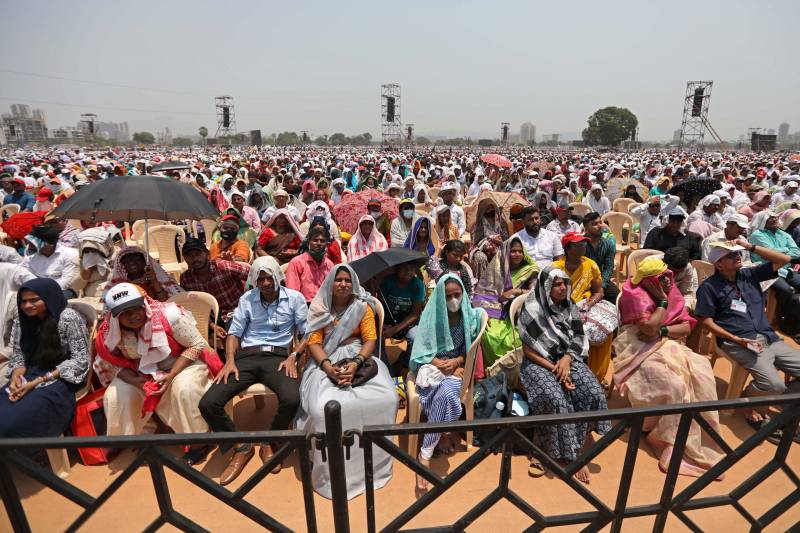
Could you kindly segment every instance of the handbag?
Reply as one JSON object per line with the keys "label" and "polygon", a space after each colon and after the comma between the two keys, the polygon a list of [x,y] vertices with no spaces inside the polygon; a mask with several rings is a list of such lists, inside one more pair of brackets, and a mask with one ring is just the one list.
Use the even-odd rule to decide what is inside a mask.
{"label": "handbag", "polygon": [[587,337],[589,344],[595,346],[605,343],[610,335],[619,327],[619,321],[616,306],[606,300],[602,300],[593,305],[588,312],[581,310],[581,315],[584,320],[584,333]]}
{"label": "handbag", "polygon": [[[107,388],[103,388],[92,392],[82,398],[77,402],[73,419],[70,426],[73,436],[87,437],[106,436],[107,424],[103,403],[103,397]],[[91,466],[108,463],[112,455],[112,450],[108,448],[77,448],[82,464]]]}
{"label": "handbag", "polygon": [[[355,372],[350,387],[356,387],[362,385],[377,375],[378,371],[378,365],[371,357],[364,360],[364,363]],[[344,358],[333,364],[334,368],[340,368],[350,363],[356,362],[354,358]],[[335,385],[339,385],[330,377],[329,378]]]}

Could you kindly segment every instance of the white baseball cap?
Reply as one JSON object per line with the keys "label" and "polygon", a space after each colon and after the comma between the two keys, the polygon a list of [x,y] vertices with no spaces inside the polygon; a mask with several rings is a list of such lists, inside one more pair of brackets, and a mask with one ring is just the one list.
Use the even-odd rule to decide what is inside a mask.
{"label": "white baseball cap", "polygon": [[119,283],[107,291],[105,298],[105,304],[115,318],[126,309],[136,307],[142,307],[144,304],[144,298],[138,288],[134,284],[128,283]]}

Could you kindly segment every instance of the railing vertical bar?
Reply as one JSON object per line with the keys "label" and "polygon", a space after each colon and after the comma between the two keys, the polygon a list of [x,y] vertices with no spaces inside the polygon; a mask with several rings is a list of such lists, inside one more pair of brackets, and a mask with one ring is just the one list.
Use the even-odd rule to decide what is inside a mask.
{"label": "railing vertical bar", "polygon": [[359,437],[360,444],[363,448],[365,475],[366,510],[367,526],[368,533],[376,533],[376,528],[375,507],[373,459],[372,439],[362,434]]}
{"label": "railing vertical bar", "polygon": [[337,401],[331,399],[324,407],[327,455],[330,477],[335,533],[349,533],[349,519],[346,476],[342,429],[341,406]]}
{"label": "railing vertical bar", "polygon": [[302,486],[307,528],[308,533],[317,533],[317,524],[316,515],[312,485],[313,486],[311,474],[311,458],[310,460],[311,447],[308,440],[304,440],[299,444],[298,449]]}
{"label": "railing vertical bar", "polygon": [[18,533],[30,533],[31,529],[27,519],[26,514],[9,467],[9,463],[6,458],[6,453],[0,453],[0,490],[5,508],[13,530]]}
{"label": "railing vertical bar", "polygon": [[161,515],[166,519],[173,510],[169,488],[161,461],[157,454],[151,448],[147,448],[141,452],[146,454],[149,465],[153,486]]}
{"label": "railing vertical bar", "polygon": [[670,509],[670,505],[674,492],[686,443],[693,418],[692,413],[686,412],[681,415],[677,431],[674,447],[664,483],[659,505],[661,508],[656,518],[653,528],[653,533],[659,533],[663,532]]}
{"label": "railing vertical bar", "polygon": [[632,421],[627,448],[614,511],[614,518],[611,529],[612,533],[619,533],[621,529],[628,497],[630,490],[630,485],[633,477],[635,464],[644,421],[644,417],[638,416]]}

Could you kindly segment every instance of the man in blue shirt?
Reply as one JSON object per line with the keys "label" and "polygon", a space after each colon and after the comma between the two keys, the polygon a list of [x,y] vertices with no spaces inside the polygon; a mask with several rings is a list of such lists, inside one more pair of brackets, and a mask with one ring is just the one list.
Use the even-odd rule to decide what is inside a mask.
{"label": "man in blue shirt", "polygon": [[[749,371],[753,378],[742,396],[756,396],[784,393],[787,387],[778,370],[782,370],[788,375],[800,378],[800,352],[782,341],[770,325],[765,313],[765,296],[760,287],[760,282],[776,278],[778,270],[790,262],[790,257],[777,251],[752,244],[741,238],[734,242],[712,242],[709,252],[709,261],[715,265],[716,272],[698,288],[695,315],[718,340],[722,349],[732,358]],[[744,250],[758,254],[765,262],[751,268],[742,268],[741,254]],[[756,429],[766,421],[766,413],[751,409],[744,413],[747,420]]]}
{"label": "man in blue shirt", "polygon": [[33,195],[25,191],[26,187],[25,181],[20,178],[15,178],[12,183],[12,194],[7,194],[4,198],[3,205],[16,204],[20,206],[20,212],[28,211],[32,211],[36,201]]}
{"label": "man in blue shirt", "polygon": [[[307,311],[306,300],[300,292],[281,286],[284,277],[279,265],[271,256],[264,256],[255,261],[251,267],[248,285],[257,287],[243,294],[234,313],[226,340],[226,364],[199,403],[200,412],[213,431],[226,432],[236,431],[235,425],[225,412],[225,407],[235,396],[254,384],[262,383],[278,396],[278,408],[271,428],[275,430],[286,430],[295,415],[300,402],[296,353],[289,353],[295,333],[305,334]],[[236,445],[228,466],[220,477],[220,484],[226,485],[238,477],[255,452],[253,444]],[[261,445],[260,458],[265,462],[272,456],[275,446]],[[229,446],[219,446],[222,453],[226,452]],[[194,462],[199,462],[203,456],[199,455]],[[280,464],[272,472],[280,471]]]}

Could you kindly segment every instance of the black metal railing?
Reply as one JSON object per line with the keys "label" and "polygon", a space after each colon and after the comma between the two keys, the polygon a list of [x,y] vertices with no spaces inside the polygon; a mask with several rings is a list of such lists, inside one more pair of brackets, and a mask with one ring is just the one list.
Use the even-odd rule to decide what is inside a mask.
{"label": "black metal railing", "polygon": [[[285,524],[244,499],[276,466],[297,449],[307,530],[314,533],[317,529],[311,473],[310,449],[319,449],[330,470],[334,527],[337,533],[350,531],[345,466],[349,445],[360,445],[364,451],[367,525],[370,532],[377,532],[375,488],[373,481],[373,445],[382,449],[430,483],[432,488],[380,529],[398,532],[497,449],[502,454],[497,487],[454,522],[415,531],[463,531],[501,499],[506,499],[531,519],[530,532],[554,526],[581,525],[590,532],[609,526],[612,532],[619,532],[625,519],[646,516],[654,517],[653,531],[662,532],[670,513],[695,532],[702,529],[685,514],[696,509],[730,506],[751,524],[751,531],[762,531],[800,501],[800,478],[786,461],[800,418],[800,393],[777,396],[642,408],[614,409],[606,411],[444,423],[398,424],[343,431],[340,404],[329,401],[325,408],[326,434],[307,435],[298,431],[281,431],[76,438],[0,439],[0,491],[12,528],[19,533],[31,531],[11,469],[39,482],[83,508],[83,512],[64,530],[77,531],[143,464],[149,468],[160,514],[145,530],[153,532],[166,523],[187,531],[206,531],[173,506],[164,468],[172,471],[262,527],[274,531],[290,531]],[[84,447],[131,448],[139,450],[133,461],[95,498],[29,458],[22,450],[75,449]],[[166,447],[180,445],[214,445],[237,443],[281,443],[275,455],[232,492],[173,455]],[[628,498],[646,417],[679,415],[677,437],[658,500],[645,505],[628,505]],[[547,515],[510,488],[513,446],[521,446],[594,508],[590,511]],[[441,477],[392,441],[399,435],[490,430],[497,432],[447,475]],[[547,425],[574,422],[596,422],[600,420],[616,421],[611,430],[566,467],[551,459],[527,436],[528,430]],[[618,490],[611,506],[572,476],[627,432],[627,444]],[[783,408],[769,422],[733,449],[702,415],[709,411],[768,406]],[[692,422],[697,423],[724,453],[723,459],[676,494],[677,477]],[[698,497],[700,492],[754,450],[779,428],[784,432],[772,458],[726,495]],[[794,486],[790,493],[770,506],[762,516],[753,516],[740,502],[771,475],[781,470]]]}
{"label": "black metal railing", "polygon": [[[275,467],[295,450],[298,450],[307,531],[316,533],[316,522],[309,453],[311,441],[319,436],[310,437],[301,431],[265,431],[261,432],[144,435],[140,436],[0,439],[0,492],[13,529],[17,533],[31,532],[29,523],[12,475],[11,466],[83,508],[83,512],[71,523],[63,529],[68,532],[77,531],[143,464],[149,468],[160,515],[147,527],[146,531],[156,531],[165,523],[185,531],[207,531],[174,507],[165,474],[165,468],[172,471],[262,527],[272,531],[293,531],[258,507],[244,499]],[[31,459],[22,450],[95,448],[131,448],[139,450],[132,462],[95,498]],[[218,445],[236,443],[268,444],[273,443],[281,445],[274,454],[234,491],[230,491],[172,454],[164,447],[182,445]]]}
{"label": "black metal railing", "polygon": [[[655,516],[653,531],[663,532],[669,513],[673,514],[693,531],[703,531],[686,515],[687,511],[729,505],[751,524],[751,531],[760,531],[775,521],[800,500],[800,479],[786,461],[800,417],[800,394],[641,408],[616,409],[605,411],[430,424],[423,423],[366,427],[357,433],[364,452],[366,479],[366,510],[369,533],[377,532],[375,492],[372,476],[372,446],[378,446],[431,484],[432,488],[380,529],[384,532],[398,531],[499,448],[502,456],[497,487],[453,523],[418,529],[413,531],[462,531],[502,499],[506,499],[531,519],[530,531],[539,531],[547,527],[584,524],[587,531],[596,531],[609,525],[612,532],[619,532],[626,518]],[[678,414],[679,423],[674,447],[658,500],[650,504],[629,506],[628,499],[645,418]],[[536,508],[536,502],[525,500],[509,487],[512,470],[512,449],[515,444],[521,446],[594,508],[591,512],[571,512],[547,516]],[[494,430],[498,432],[448,474],[442,478],[393,442],[392,437],[415,434],[478,431]],[[617,424],[571,463],[563,466],[549,457],[525,435],[525,430],[552,424],[574,422],[595,422],[612,419]],[[574,478],[574,474],[627,432],[627,446],[619,486],[613,506],[607,505],[585,485]],[[733,449],[701,414],[709,411],[781,405],[783,411],[772,416],[769,422]],[[724,453],[724,457],[715,465],[675,495],[677,477],[692,422],[696,422]],[[697,498],[701,491],[745,457],[779,428],[784,432],[771,460],[726,495]],[[773,505],[760,517],[753,516],[739,501],[779,469],[795,485],[790,494]]]}

